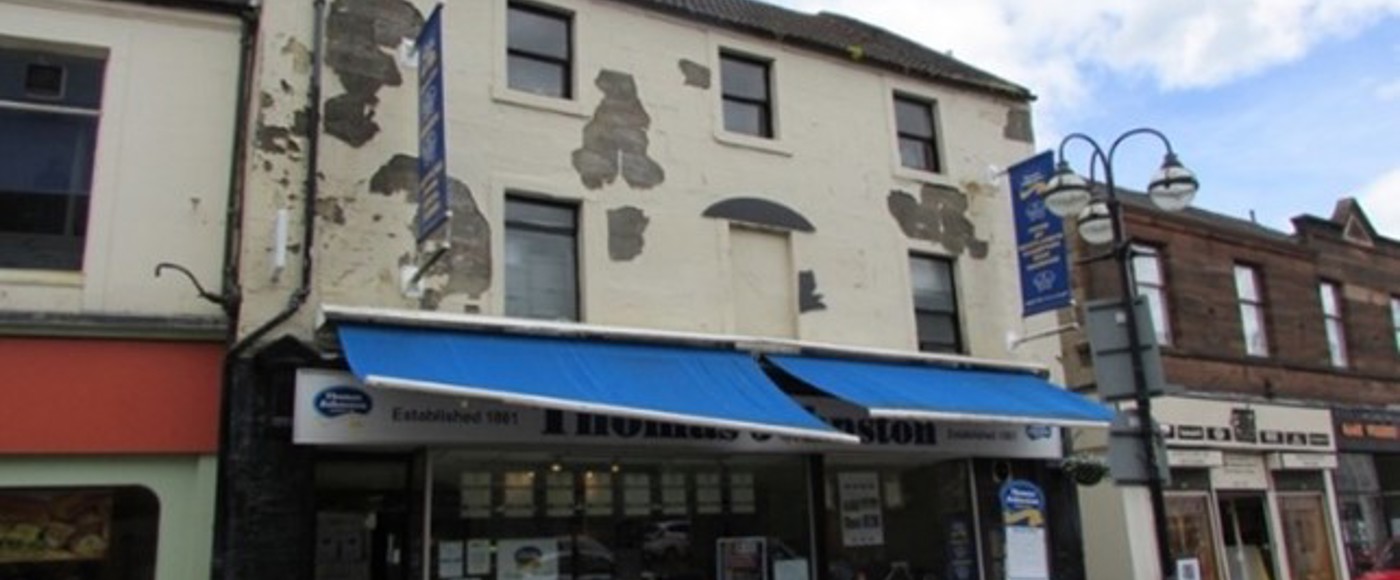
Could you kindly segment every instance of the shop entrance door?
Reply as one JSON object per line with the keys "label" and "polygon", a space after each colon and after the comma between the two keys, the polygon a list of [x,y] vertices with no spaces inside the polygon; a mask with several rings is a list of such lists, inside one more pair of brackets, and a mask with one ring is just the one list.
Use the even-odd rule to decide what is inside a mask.
{"label": "shop entrance door", "polygon": [[1274,548],[1270,537],[1265,497],[1261,494],[1221,494],[1218,503],[1225,557],[1230,580],[1276,580],[1274,565]]}
{"label": "shop entrance door", "polygon": [[413,513],[410,507],[414,495],[406,488],[412,479],[412,456],[366,456],[352,458],[321,459],[316,466],[316,531],[315,580],[407,580],[410,576],[408,568],[409,538]]}
{"label": "shop entrance door", "polygon": [[1322,493],[1290,493],[1279,495],[1279,502],[1284,537],[1292,580],[1336,580],[1334,556],[1327,515]]}

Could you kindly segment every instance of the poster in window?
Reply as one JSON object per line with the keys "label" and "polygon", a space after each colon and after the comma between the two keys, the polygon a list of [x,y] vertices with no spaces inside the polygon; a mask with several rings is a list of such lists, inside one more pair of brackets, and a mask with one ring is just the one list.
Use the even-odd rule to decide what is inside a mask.
{"label": "poster in window", "polygon": [[585,478],[584,501],[586,514],[592,516],[606,516],[613,514],[613,478],[611,473],[601,472],[585,472]]}
{"label": "poster in window", "polygon": [[722,512],[722,501],[721,478],[719,472],[708,472],[704,473],[697,473],[695,477],[696,485],[696,513],[707,515],[718,514]]}
{"label": "poster in window", "polygon": [[843,545],[847,547],[880,546],[884,544],[882,505],[881,507],[879,474],[875,472],[844,472],[838,474],[838,490],[841,519],[841,530]]}
{"label": "poster in window", "polygon": [[624,513],[629,516],[648,515],[651,511],[653,500],[650,474],[644,473],[629,473],[624,476]]}
{"label": "poster in window", "polygon": [[369,564],[369,534],[366,521],[370,514],[359,512],[335,512],[323,511],[317,513],[315,579],[320,580],[366,580],[370,577]]}
{"label": "poster in window", "polygon": [[70,561],[103,559],[107,556],[112,510],[112,495],[108,492],[85,492],[0,493],[0,563]]}
{"label": "poster in window", "polygon": [[768,574],[766,539],[762,537],[731,537],[716,539],[718,580],[768,580]]}
{"label": "poster in window", "polygon": [[459,477],[460,505],[460,516],[464,518],[485,518],[490,517],[492,504],[491,491],[491,474],[487,472],[462,472]]}
{"label": "poster in window", "polygon": [[535,473],[530,471],[522,471],[518,472],[505,472],[504,477],[504,497],[503,514],[507,517],[530,517],[535,515],[535,500],[534,493]]}
{"label": "poster in window", "polygon": [[559,558],[558,541],[554,538],[503,539],[497,543],[496,560],[497,580],[557,580],[559,572]]}
{"label": "poster in window", "polygon": [[666,515],[686,515],[688,511],[686,488],[686,477],[684,473],[671,472],[662,474],[661,478],[662,492],[662,513]]}
{"label": "poster in window", "polygon": [[732,514],[753,514],[756,510],[754,477],[752,473],[730,473],[730,497]]}

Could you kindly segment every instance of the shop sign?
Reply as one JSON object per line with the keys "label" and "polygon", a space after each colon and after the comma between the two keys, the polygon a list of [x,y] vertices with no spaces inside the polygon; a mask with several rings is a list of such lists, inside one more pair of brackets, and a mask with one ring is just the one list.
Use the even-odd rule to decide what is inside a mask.
{"label": "shop sign", "polygon": [[1266,490],[1268,486],[1268,472],[1263,455],[1254,454],[1224,453],[1222,466],[1211,468],[1210,474],[1212,486],[1217,489],[1242,490]]}
{"label": "shop sign", "polygon": [[553,536],[542,538],[502,539],[497,543],[496,552],[497,580],[557,580],[559,576],[559,540]]}
{"label": "shop sign", "polygon": [[837,475],[842,540],[845,547],[880,546],[884,544],[884,539],[879,476],[879,472],[842,472]]}
{"label": "shop sign", "polygon": [[1387,453],[1400,452],[1400,413],[1388,411],[1371,410],[1332,409],[1338,448],[1344,451]]}
{"label": "shop sign", "polygon": [[[338,445],[395,445],[536,444],[554,446],[610,446],[677,447],[716,452],[803,453],[849,450],[853,447],[764,434],[621,417],[508,405],[497,402],[363,386],[350,373],[309,369],[298,370],[292,441],[301,444]],[[869,417],[864,410],[828,397],[798,397],[797,401],[838,429],[862,437],[862,451],[942,453],[989,457],[1047,459],[1060,457],[1060,430],[1036,425],[940,422]]]}
{"label": "shop sign", "polygon": [[1000,488],[1000,495],[1006,539],[1006,579],[1011,580],[1048,580],[1050,576],[1046,543],[1045,498],[1040,488],[1032,482],[1021,480],[1009,480]]}
{"label": "shop sign", "polygon": [[1277,470],[1309,470],[1338,469],[1338,460],[1335,454],[1285,453],[1269,454],[1268,460],[1269,468]]}
{"label": "shop sign", "polygon": [[1215,467],[1223,465],[1223,452],[1216,450],[1182,449],[1167,449],[1169,467]]}
{"label": "shop sign", "polygon": [[1163,426],[1168,445],[1176,447],[1214,448],[1232,450],[1264,450],[1318,452],[1335,452],[1331,414],[1327,409],[1237,403],[1180,397],[1162,397],[1153,404],[1154,416]]}

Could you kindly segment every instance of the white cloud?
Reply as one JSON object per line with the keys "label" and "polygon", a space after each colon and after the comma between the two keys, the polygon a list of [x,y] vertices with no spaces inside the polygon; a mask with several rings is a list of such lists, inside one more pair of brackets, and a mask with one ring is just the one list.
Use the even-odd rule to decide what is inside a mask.
{"label": "white cloud", "polygon": [[1400,0],[1061,0],[1054,2],[1033,0],[770,0],[799,10],[840,12],[871,22],[941,50],[951,50],[959,58],[1029,87],[1042,97],[1037,109],[1042,118],[1082,107],[1095,91],[1085,84],[1092,68],[1150,79],[1163,89],[1176,90],[1212,87],[1298,59],[1321,42],[1353,34],[1400,12]]}
{"label": "white cloud", "polygon": [[1378,84],[1375,88],[1374,93],[1377,98],[1382,101],[1389,101],[1400,100],[1400,77],[1390,81]]}
{"label": "white cloud", "polygon": [[1364,187],[1356,197],[1366,212],[1373,225],[1381,234],[1394,239],[1400,239],[1400,167],[1397,167],[1380,176]]}

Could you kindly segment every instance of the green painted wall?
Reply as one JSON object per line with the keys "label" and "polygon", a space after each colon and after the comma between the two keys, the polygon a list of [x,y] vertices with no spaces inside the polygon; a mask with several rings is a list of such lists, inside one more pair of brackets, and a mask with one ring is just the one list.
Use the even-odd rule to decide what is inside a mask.
{"label": "green painted wall", "polygon": [[90,456],[0,457],[0,487],[107,486],[139,485],[150,489],[160,500],[160,522],[156,580],[189,580],[209,577],[214,520],[214,501],[216,474],[216,457],[212,455],[187,455],[183,456]]}

